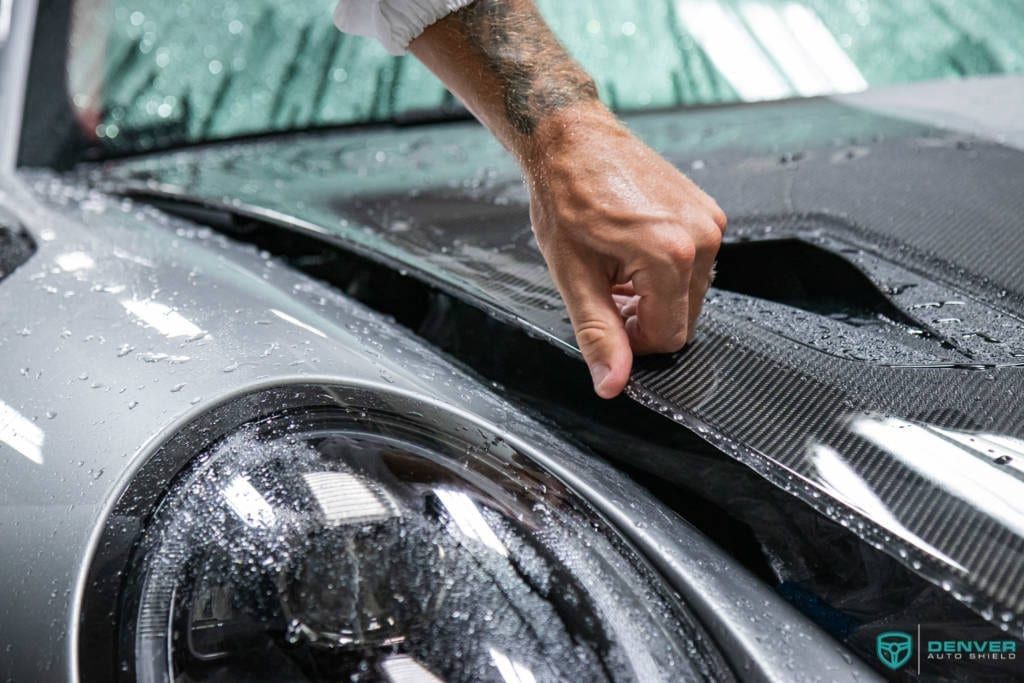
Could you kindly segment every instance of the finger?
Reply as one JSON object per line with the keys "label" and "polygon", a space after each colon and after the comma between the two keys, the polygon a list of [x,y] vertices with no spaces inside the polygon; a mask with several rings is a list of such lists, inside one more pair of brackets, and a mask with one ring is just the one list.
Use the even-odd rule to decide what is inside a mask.
{"label": "finger", "polygon": [[632,281],[628,282],[614,285],[612,289],[613,294],[627,296],[631,297],[637,295]]}
{"label": "finger", "polygon": [[633,297],[629,302],[624,305],[620,310],[620,311],[625,318],[636,316],[638,312],[640,297]]}
{"label": "finger", "polygon": [[714,199],[709,197],[711,217],[718,231],[720,236],[726,232],[728,224],[728,219],[725,213]]}
{"label": "finger", "polygon": [[[685,295],[672,297],[671,310],[658,300],[663,301],[669,297],[659,298],[651,296],[641,298],[640,304],[632,314],[626,316],[626,330],[634,353],[639,354],[673,353],[679,351],[689,339],[689,291],[685,290]],[[651,326],[650,321],[658,316],[669,320],[669,311],[673,311],[671,318],[674,325],[673,331],[657,336],[648,331]]]}
{"label": "finger", "polygon": [[628,296],[613,294],[613,298],[619,310],[620,314],[625,318],[635,315],[639,301],[639,297],[635,296]]}
{"label": "finger", "polygon": [[603,398],[612,398],[621,393],[628,380],[632,363],[632,353],[622,317],[612,297],[610,285],[605,276],[598,270],[580,266],[572,274],[562,292],[573,326],[578,344],[592,377],[595,392]]}
{"label": "finger", "polygon": [[668,353],[678,351],[686,343],[688,330],[689,290],[693,261],[693,249],[682,249],[675,257],[662,262],[649,269],[637,272],[632,279],[639,297],[635,317],[629,319],[626,326],[633,350],[638,353]]}

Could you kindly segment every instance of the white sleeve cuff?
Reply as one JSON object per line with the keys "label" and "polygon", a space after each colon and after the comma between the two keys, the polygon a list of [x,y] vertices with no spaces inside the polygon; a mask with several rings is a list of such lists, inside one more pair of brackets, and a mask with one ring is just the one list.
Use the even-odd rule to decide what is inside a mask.
{"label": "white sleeve cuff", "polygon": [[449,14],[470,4],[474,0],[339,0],[334,16],[334,23],[343,32],[377,39],[391,55],[400,55],[406,52],[408,45],[429,26]]}

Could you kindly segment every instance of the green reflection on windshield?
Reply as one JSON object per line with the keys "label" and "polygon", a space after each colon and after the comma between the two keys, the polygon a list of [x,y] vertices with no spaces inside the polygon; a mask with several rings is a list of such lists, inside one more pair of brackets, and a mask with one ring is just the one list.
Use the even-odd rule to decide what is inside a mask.
{"label": "green reflection on windshield", "polygon": [[[412,56],[391,57],[373,41],[340,34],[330,21],[335,0],[284,2],[274,0],[78,0],[69,69],[73,100],[85,127],[107,148],[135,150],[259,133],[445,115],[458,111],[452,97]],[[853,91],[867,87],[926,79],[1024,71],[1024,6],[1004,0],[905,0],[573,0],[537,0],[540,7],[571,53],[596,77],[604,101],[619,110],[757,100]]]}

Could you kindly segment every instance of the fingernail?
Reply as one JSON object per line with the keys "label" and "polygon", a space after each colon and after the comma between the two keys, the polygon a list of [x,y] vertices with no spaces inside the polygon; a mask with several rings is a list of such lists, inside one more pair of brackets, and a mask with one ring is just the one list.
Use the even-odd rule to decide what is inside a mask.
{"label": "fingernail", "polygon": [[601,363],[595,363],[589,367],[595,390],[599,390],[601,385],[610,373],[610,367]]}

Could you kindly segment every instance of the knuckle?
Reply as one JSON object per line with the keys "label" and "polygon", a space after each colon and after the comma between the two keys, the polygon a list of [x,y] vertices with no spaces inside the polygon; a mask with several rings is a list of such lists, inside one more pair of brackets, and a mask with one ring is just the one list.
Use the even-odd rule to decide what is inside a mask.
{"label": "knuckle", "polygon": [[578,323],[575,328],[575,333],[576,339],[582,351],[586,352],[600,345],[608,336],[610,330],[608,325],[600,320],[594,319],[592,320],[585,320]]}
{"label": "knuckle", "polygon": [[724,211],[716,204],[715,204],[711,214],[711,218],[719,232],[723,233],[726,231],[728,223],[728,218]]}
{"label": "knuckle", "polygon": [[710,220],[701,223],[700,230],[700,237],[701,247],[717,248],[722,243],[722,231],[715,222]]}
{"label": "knuckle", "polygon": [[692,239],[681,240],[677,239],[669,242],[661,246],[659,252],[662,258],[668,263],[674,266],[688,266],[692,264],[695,259],[697,250],[695,244]]}

